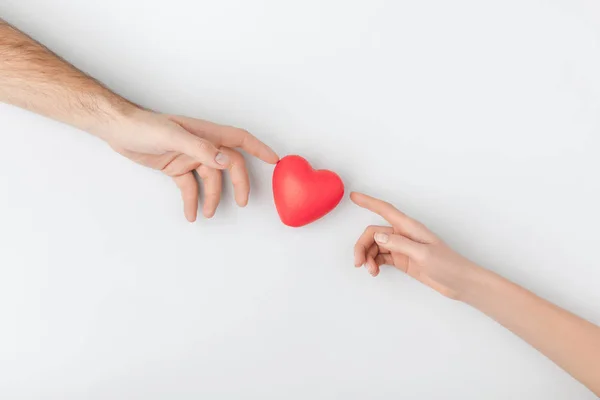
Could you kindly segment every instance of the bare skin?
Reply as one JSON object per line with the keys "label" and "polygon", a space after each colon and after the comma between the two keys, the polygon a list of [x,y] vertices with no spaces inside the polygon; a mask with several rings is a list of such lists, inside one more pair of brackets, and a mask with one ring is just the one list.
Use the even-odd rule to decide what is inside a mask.
{"label": "bare skin", "polygon": [[497,321],[534,347],[594,392],[600,397],[600,327],[560,308],[496,274],[478,266],[454,251],[421,223],[407,216],[390,204],[361,193],[352,193],[351,198],[354,203],[383,217],[391,226],[368,226],[355,244],[355,267],[365,266],[372,276],[378,276],[381,265],[391,265],[447,297],[469,304]]}
{"label": "bare skin", "polygon": [[[80,128],[104,140],[116,151],[135,162],[163,172],[172,178],[181,190],[186,218],[194,222],[198,208],[198,185],[194,171],[202,181],[205,195],[203,214],[211,218],[219,204],[222,184],[221,172],[226,169],[231,173],[237,205],[247,205],[250,186],[243,156],[234,148],[239,148],[268,163],[276,163],[279,157],[266,145],[244,130],[186,117],[160,114],[141,108],[117,95],[64,61],[30,38],[0,20],[0,101],[15,105]],[[369,226],[355,245],[355,263],[357,267],[365,265],[373,276],[377,276],[382,265],[392,265],[447,297],[467,303],[493,318],[532,345],[600,396],[600,328],[544,300],[499,276],[476,265],[455,252],[422,224],[408,217],[389,204],[359,193],[354,193],[350,196],[356,204],[384,217],[391,226]]]}
{"label": "bare skin", "polygon": [[0,101],[18,106],[87,131],[105,141],[116,151],[135,162],[160,171],[171,177],[181,191],[186,218],[191,222],[196,220],[198,208],[198,182],[194,172],[203,184],[204,194],[203,215],[208,218],[213,216],[220,201],[222,185],[222,170],[228,170],[233,184],[236,204],[243,207],[247,204],[250,190],[248,174],[242,154],[234,149],[239,148],[267,163],[274,164],[280,159],[273,150],[245,130],[186,117],[160,114],[142,108],[117,95],[92,78],[78,70],[26,35],[0,20]]}

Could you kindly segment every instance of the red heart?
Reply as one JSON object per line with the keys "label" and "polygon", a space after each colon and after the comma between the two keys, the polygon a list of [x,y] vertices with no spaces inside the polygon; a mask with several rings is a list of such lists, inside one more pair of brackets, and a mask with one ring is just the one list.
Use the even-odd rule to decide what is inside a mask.
{"label": "red heart", "polygon": [[344,186],[340,177],[331,171],[325,170],[314,170],[304,158],[296,155],[292,155],[282,158],[276,165],[273,176],[273,189],[275,204],[281,220],[284,224],[293,227],[299,227],[311,223],[327,214],[339,204],[344,194]]}

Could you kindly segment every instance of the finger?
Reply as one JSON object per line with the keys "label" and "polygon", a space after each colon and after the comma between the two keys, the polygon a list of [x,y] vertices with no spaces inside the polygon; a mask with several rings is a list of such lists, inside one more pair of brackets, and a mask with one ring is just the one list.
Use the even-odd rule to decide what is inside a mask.
{"label": "finger", "polygon": [[371,258],[375,259],[375,258],[379,252],[379,246],[376,244],[378,243],[373,243],[368,250],[367,254],[367,258]]}
{"label": "finger", "polygon": [[193,158],[185,154],[181,153],[176,153],[170,157],[161,169],[162,172],[171,177],[178,176],[182,175],[188,172],[192,171],[200,166],[200,163]]}
{"label": "finger", "polygon": [[423,243],[429,243],[435,240],[435,236],[421,223],[409,217],[397,209],[391,204],[361,193],[353,192],[350,197],[353,202],[359,206],[367,209],[379,215],[385,219],[401,233],[406,236],[416,241]]}
{"label": "finger", "polygon": [[209,141],[194,135],[180,127],[176,126],[172,131],[167,146],[173,151],[177,151],[189,155],[197,161],[204,165],[218,169],[224,169],[230,167],[230,162],[229,158],[226,154],[219,150]]}
{"label": "finger", "polygon": [[367,252],[374,243],[374,234],[377,232],[381,232],[392,233],[394,228],[383,226],[368,226],[358,239],[354,247],[354,262],[356,267],[359,267],[366,263]]}
{"label": "finger", "polygon": [[379,274],[380,270],[374,258],[369,256],[367,259],[366,266],[371,276],[375,277]]}
{"label": "finger", "polygon": [[375,257],[375,261],[378,266],[387,265],[393,266],[394,265],[393,258],[391,254],[379,254]]}
{"label": "finger", "polygon": [[196,169],[198,176],[202,179],[204,203],[203,208],[203,215],[207,218],[212,218],[214,215],[220,201],[222,188],[222,175],[221,171],[202,165]]}
{"label": "finger", "polygon": [[207,121],[190,118],[188,117],[176,116],[171,118],[179,124],[193,133],[201,134],[218,138],[221,145],[231,148],[241,148],[250,154],[268,163],[273,164],[277,163],[279,159],[278,155],[268,146],[251,134],[245,130],[229,126],[221,125]]}
{"label": "finger", "polygon": [[243,207],[247,205],[250,191],[250,185],[249,178],[245,163],[244,157],[237,151],[227,148],[222,148],[221,151],[227,155],[231,161],[229,168],[230,175],[234,190],[234,195],[236,203],[240,206]]}
{"label": "finger", "polygon": [[192,172],[188,172],[188,173],[178,176],[172,178],[180,189],[184,205],[184,213],[186,218],[189,222],[193,222],[196,220],[198,205],[198,184]]}
{"label": "finger", "polygon": [[248,153],[260,159],[265,162],[272,164],[276,164],[279,160],[278,155],[268,146],[253,135],[242,129],[226,126],[219,126],[217,130],[221,136],[222,144],[230,148],[235,147],[241,148]]}
{"label": "finger", "polygon": [[378,245],[382,248],[405,255],[419,264],[421,264],[426,260],[429,250],[428,246],[425,244],[419,243],[400,235],[390,234],[379,232],[374,234],[374,238]]}
{"label": "finger", "polygon": [[375,260],[376,257],[379,251],[379,247],[377,243],[373,243],[370,247],[367,252],[367,261],[365,265],[367,268],[370,274],[374,277],[378,275],[379,273],[379,267]]}

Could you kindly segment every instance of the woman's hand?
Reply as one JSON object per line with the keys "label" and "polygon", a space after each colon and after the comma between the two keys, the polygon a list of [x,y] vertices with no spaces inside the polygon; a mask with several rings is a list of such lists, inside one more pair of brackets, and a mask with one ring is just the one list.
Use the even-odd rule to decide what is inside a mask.
{"label": "woman's hand", "polygon": [[472,272],[480,268],[454,251],[443,242],[426,227],[419,222],[407,216],[388,203],[360,193],[351,193],[351,200],[358,205],[382,216],[391,226],[368,226],[355,245],[354,254],[356,267],[365,266],[373,277],[378,276],[381,265],[392,265],[447,297],[454,299],[459,299],[465,290]]}
{"label": "woman's hand", "polygon": [[234,148],[240,148],[252,155],[270,164],[275,164],[279,159],[276,153],[267,146],[245,130],[181,116],[163,115],[140,109],[134,111],[103,126],[101,136],[115,151],[140,164],[161,171],[172,178],[179,188],[183,199],[185,217],[191,222],[196,220],[198,205],[198,184],[194,171],[203,184],[204,200],[203,215],[208,218],[213,216],[219,203],[222,189],[222,170],[227,169],[231,176],[236,203],[242,207],[247,204],[250,188],[248,173],[243,155]]}

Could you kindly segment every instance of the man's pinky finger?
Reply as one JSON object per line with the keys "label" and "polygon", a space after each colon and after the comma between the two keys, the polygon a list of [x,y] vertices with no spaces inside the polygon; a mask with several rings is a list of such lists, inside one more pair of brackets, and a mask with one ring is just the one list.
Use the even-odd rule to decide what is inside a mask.
{"label": "man's pinky finger", "polygon": [[192,171],[187,173],[179,176],[173,177],[173,179],[179,188],[181,192],[182,199],[184,204],[184,213],[186,218],[189,222],[193,222],[196,220],[198,207],[198,183]]}

